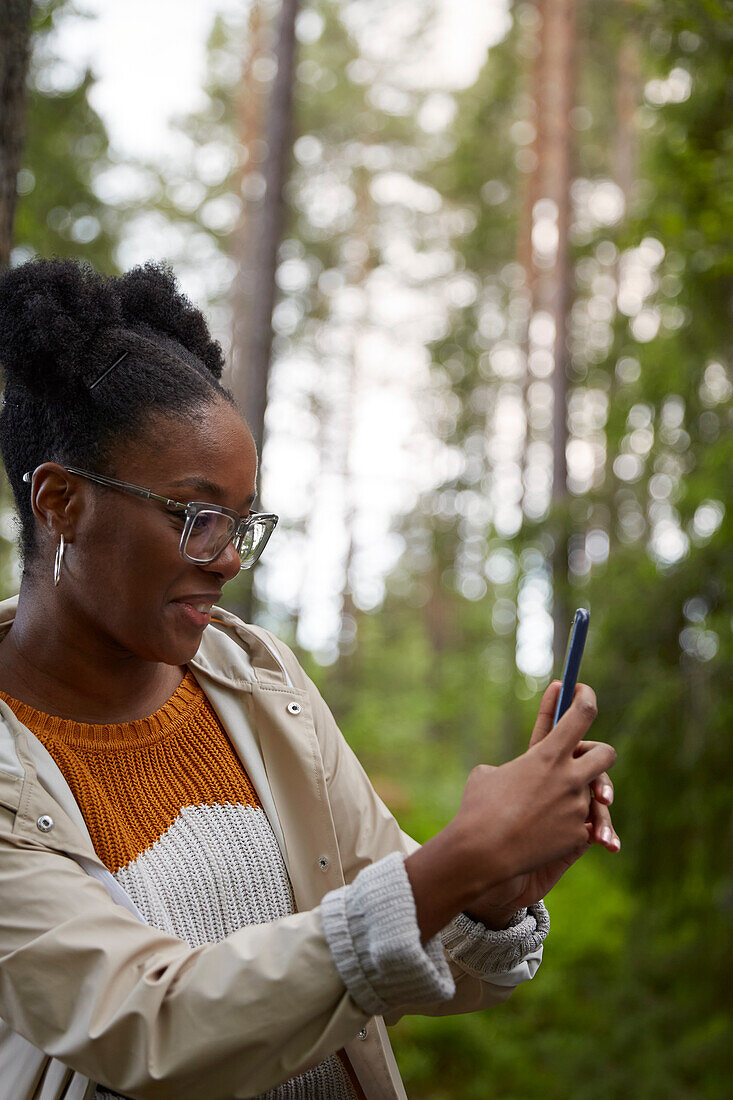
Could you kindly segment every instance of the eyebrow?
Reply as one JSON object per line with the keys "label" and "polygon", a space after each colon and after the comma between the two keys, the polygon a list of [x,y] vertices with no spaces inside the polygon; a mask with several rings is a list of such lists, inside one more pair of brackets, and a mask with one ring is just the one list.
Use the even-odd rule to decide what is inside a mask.
{"label": "eyebrow", "polygon": [[[221,499],[224,495],[221,487],[209,481],[208,479],[194,476],[170,482],[171,487],[176,488],[186,488],[190,487],[193,491],[215,499]],[[253,493],[245,499],[246,506],[250,506],[256,498],[256,493]]]}

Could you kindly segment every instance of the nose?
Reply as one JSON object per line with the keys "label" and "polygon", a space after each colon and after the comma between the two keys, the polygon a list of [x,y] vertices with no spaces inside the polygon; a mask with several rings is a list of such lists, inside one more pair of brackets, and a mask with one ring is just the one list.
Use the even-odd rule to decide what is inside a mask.
{"label": "nose", "polygon": [[235,548],[233,542],[230,541],[217,557],[210,562],[206,563],[200,563],[199,566],[203,571],[214,573],[222,577],[223,583],[234,578],[240,572],[241,564],[241,559],[239,553]]}

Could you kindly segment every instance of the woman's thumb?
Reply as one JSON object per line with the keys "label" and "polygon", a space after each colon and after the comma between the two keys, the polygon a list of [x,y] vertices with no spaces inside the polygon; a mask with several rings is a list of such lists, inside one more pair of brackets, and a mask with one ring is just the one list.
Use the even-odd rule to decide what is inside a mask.
{"label": "woman's thumb", "polygon": [[554,680],[548,686],[542,697],[536,722],[529,741],[530,748],[544,739],[553,727],[553,720],[561,684],[560,680]]}

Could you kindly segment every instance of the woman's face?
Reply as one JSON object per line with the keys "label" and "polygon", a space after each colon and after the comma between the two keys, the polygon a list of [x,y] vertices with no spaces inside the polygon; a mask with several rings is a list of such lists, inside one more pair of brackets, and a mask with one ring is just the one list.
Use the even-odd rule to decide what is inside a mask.
{"label": "woman's face", "polygon": [[[121,658],[133,656],[149,661],[182,665],[195,654],[210,616],[211,605],[219,601],[223,584],[239,574],[240,556],[231,544],[210,564],[190,564],[179,555],[182,519],[169,513],[161,503],[102,488],[79,478],[76,482],[81,497],[74,532],[64,558],[57,595],[81,630],[88,629],[94,644],[102,644],[119,653]],[[194,500],[221,505],[247,515],[255,492],[257,458],[252,436],[238,412],[224,401],[218,400],[204,408],[196,421],[169,416],[156,416],[142,435],[115,451],[114,471],[98,471],[184,503]]]}

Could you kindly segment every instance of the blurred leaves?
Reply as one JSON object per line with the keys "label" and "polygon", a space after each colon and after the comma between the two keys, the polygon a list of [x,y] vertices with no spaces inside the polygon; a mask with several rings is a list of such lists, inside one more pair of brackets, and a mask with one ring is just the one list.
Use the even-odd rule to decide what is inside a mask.
{"label": "blurred leaves", "polygon": [[[587,1098],[722,1098],[729,1088],[731,986],[718,947],[730,941],[733,910],[733,742],[733,527],[733,419],[730,365],[732,127],[729,19],[716,6],[651,3],[584,7],[579,156],[587,190],[613,175],[615,50],[633,34],[638,44],[639,84],[635,120],[636,180],[625,219],[576,229],[571,427],[595,446],[603,464],[563,514],[578,556],[569,576],[569,600],[593,608],[583,679],[595,686],[601,710],[592,735],[616,745],[614,823],[623,841],[619,856],[592,850],[554,890],[548,902],[553,924],[541,970],[504,1008],[451,1022],[407,1018],[394,1030],[397,1054],[411,1097]],[[521,25],[535,10],[528,4],[514,6],[515,28],[490,55],[475,85],[457,96],[453,152],[422,175],[447,201],[472,211],[473,229],[452,241],[458,263],[479,288],[474,304],[454,310],[451,328],[432,348],[436,383],[445,397],[443,438],[464,456],[460,474],[438,486],[401,525],[409,547],[379,614],[359,616],[356,653],[319,676],[349,739],[374,769],[409,790],[398,812],[403,825],[424,840],[455,812],[466,769],[480,760],[499,762],[525,748],[543,678],[519,674],[515,662],[522,621],[522,585],[541,583],[548,517],[525,517],[516,535],[501,533],[477,509],[495,487],[491,412],[507,384],[487,369],[497,337],[486,323],[487,302],[509,327],[521,286],[512,267],[520,190],[512,131],[522,116]],[[616,295],[644,286],[626,316],[618,310]],[[594,316],[609,317],[609,328],[595,336]],[[577,197],[577,227],[586,215]],[[462,589],[461,575],[478,579]]]}
{"label": "blurred leaves", "polygon": [[[417,125],[430,91],[409,89],[359,45],[375,6],[318,0],[300,28],[295,162],[288,190],[289,229],[282,250],[276,358],[292,361],[281,385],[291,399],[284,435],[314,441],[313,482],[295,468],[300,514],[286,534],[300,536],[265,620],[294,639],[302,594],[313,581],[302,556],[320,522],[315,482],[326,483],[349,411],[342,394],[357,331],[388,332],[390,356],[403,336],[397,324],[369,313],[368,303],[391,297],[395,272],[413,289],[441,284],[447,316],[428,319],[432,380],[423,410],[448,472],[397,525],[405,550],[374,613],[349,605],[341,659],[323,668],[308,652],[302,656],[378,789],[408,831],[425,841],[456,811],[466,773],[478,761],[501,762],[525,750],[549,667],[551,524],[570,540],[567,601],[593,609],[582,677],[596,689],[600,713],[592,734],[617,746],[613,819],[623,844],[618,856],[593,849],[547,899],[553,925],[540,972],[502,1007],[460,1019],[405,1018],[393,1031],[397,1056],[412,1100],[568,1100],[720,1100],[729,1093],[732,995],[727,956],[733,913],[733,493],[731,342],[733,146],[730,11],[712,0],[606,0],[581,6],[577,176],[573,190],[574,301],[570,336],[570,499],[560,515],[549,513],[549,400],[542,317],[536,320],[534,358],[523,355],[530,308],[516,249],[529,147],[527,44],[538,13],[534,3],[514,3],[511,31],[490,53],[474,85],[450,97],[456,116],[443,133]],[[112,271],[128,209],[101,201],[98,179],[110,165],[105,132],[88,104],[89,74],[59,91],[35,79],[16,236],[19,249],[85,257]],[[193,158],[177,176],[153,181],[138,205],[185,229],[181,242],[217,310],[226,308],[232,223],[255,194],[241,196],[234,98],[246,43],[243,20],[214,25],[206,106],[185,124]],[[621,205],[615,174],[617,52],[630,44],[638,67],[633,116],[634,180]],[[416,49],[430,14],[417,19]],[[56,15],[47,4],[40,35]]]}
{"label": "blurred leaves", "polygon": [[18,181],[19,201],[16,215],[14,264],[36,253],[46,256],[75,257],[85,258],[101,271],[116,271],[114,249],[123,228],[118,210],[101,199],[95,191],[95,180],[109,164],[109,143],[104,125],[89,103],[89,94],[94,82],[91,72],[67,73],[60,67],[54,55],[52,31],[70,5],[60,0],[35,5],[34,16],[34,34],[27,109],[27,133],[21,170]]}

